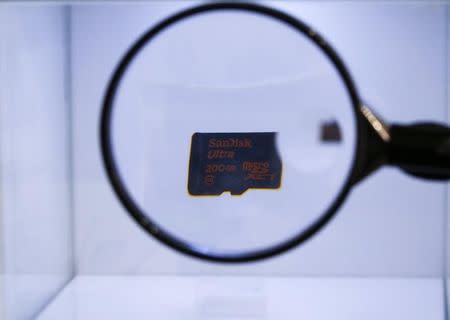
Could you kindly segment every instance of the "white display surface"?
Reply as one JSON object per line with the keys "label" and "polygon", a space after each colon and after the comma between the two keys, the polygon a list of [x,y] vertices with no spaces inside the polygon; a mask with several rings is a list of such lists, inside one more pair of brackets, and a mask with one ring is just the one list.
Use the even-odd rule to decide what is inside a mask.
{"label": "white display surface", "polygon": [[334,278],[250,277],[210,277],[106,276],[78,276],[65,289],[39,316],[37,320],[77,320],[118,319],[212,320],[246,320],[251,319],[282,320],[306,319],[311,320],[334,319],[361,320],[396,320],[400,319],[417,320],[444,320],[443,307],[442,282],[436,279],[382,278],[377,279],[351,278]]}

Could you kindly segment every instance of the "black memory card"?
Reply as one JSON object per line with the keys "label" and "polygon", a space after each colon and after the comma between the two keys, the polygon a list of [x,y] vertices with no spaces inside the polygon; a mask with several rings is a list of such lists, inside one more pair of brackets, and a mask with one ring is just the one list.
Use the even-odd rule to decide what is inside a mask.
{"label": "black memory card", "polygon": [[188,185],[188,192],[192,195],[198,196],[203,195],[219,195],[228,190],[233,195],[240,195],[250,188],[265,189],[278,189],[281,184],[282,163],[275,144],[276,132],[245,132],[243,133],[196,133],[192,134],[190,155]]}

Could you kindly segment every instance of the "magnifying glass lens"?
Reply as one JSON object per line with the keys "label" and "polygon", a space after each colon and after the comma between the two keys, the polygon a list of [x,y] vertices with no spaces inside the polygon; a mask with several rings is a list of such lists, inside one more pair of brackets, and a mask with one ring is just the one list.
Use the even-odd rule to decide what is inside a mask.
{"label": "magnifying glass lens", "polygon": [[217,10],[188,17],[168,26],[147,42],[135,56],[122,76],[116,91],[112,110],[111,145],[120,178],[138,208],[159,228],[180,241],[202,252],[220,254],[242,254],[277,246],[303,233],[321,218],[334,203],[349,178],[355,154],[357,129],[354,109],[348,89],[335,65],[319,46],[310,37],[283,21],[260,13],[236,10]]}

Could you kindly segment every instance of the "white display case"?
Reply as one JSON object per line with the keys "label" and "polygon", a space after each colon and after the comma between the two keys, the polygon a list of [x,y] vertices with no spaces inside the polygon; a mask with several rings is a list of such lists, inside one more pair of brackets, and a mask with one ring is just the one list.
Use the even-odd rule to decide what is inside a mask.
{"label": "white display case", "polygon": [[[419,180],[391,167],[383,168],[355,187],[335,218],[317,235],[303,245],[271,259],[244,264],[223,264],[201,261],[176,252],[152,238],[131,219],[115,195],[104,170],[100,150],[99,125],[102,102],[109,79],[122,56],[139,36],[166,16],[201,2],[85,2],[5,2],[0,5],[0,319],[291,319],[383,319],[440,320],[446,318],[447,297],[445,280],[450,275],[448,184]],[[351,73],[363,99],[387,119],[400,123],[423,121],[447,122],[450,108],[450,6],[448,2],[307,2],[261,2],[297,17],[320,32],[339,53]]]}

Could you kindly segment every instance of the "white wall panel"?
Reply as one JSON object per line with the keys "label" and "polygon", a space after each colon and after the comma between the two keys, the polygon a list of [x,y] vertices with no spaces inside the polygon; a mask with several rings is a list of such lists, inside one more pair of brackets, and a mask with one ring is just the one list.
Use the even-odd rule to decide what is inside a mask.
{"label": "white wall panel", "polygon": [[4,269],[1,278],[5,285],[7,319],[28,319],[35,315],[42,307],[72,277],[72,257],[69,166],[68,106],[66,86],[66,75],[67,67],[66,54],[67,13],[65,7],[55,6],[0,4],[0,84],[1,206],[2,227],[0,244],[4,244]]}
{"label": "white wall panel", "polygon": [[[124,274],[183,273],[329,275],[365,276],[370,275],[398,276],[438,276],[442,273],[445,205],[445,186],[411,178],[392,168],[383,169],[355,188],[335,219],[318,235],[304,245],[284,255],[265,262],[236,266],[215,265],[187,258],[161,245],[144,233],[128,216],[119,203],[107,181],[101,162],[98,135],[99,114],[105,87],[115,65],[131,43],[142,33],[162,18],[189,3],[152,3],[145,4],[115,4],[75,5],[72,10],[72,72],[74,115],[75,223],[77,268],[80,273],[117,273]],[[444,121],[446,112],[445,53],[446,23],[444,5],[420,3],[339,3],[277,2],[273,4],[297,16],[313,26],[329,40],[341,55],[354,77],[362,97],[389,121],[406,122],[421,120]]]}

